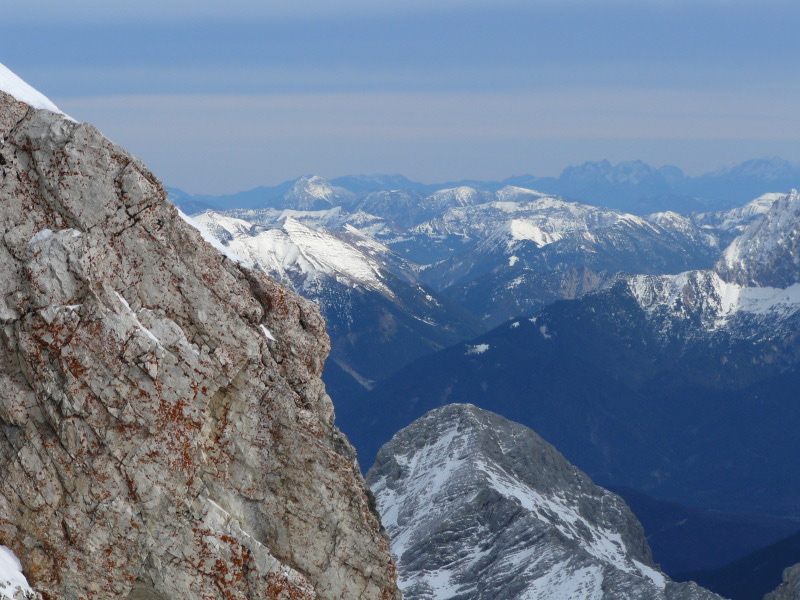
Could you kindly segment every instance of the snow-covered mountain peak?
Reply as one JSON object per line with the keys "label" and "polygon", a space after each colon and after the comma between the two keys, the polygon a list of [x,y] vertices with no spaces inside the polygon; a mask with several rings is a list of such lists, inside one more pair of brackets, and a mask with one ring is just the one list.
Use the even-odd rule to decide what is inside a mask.
{"label": "snow-covered mountain peak", "polygon": [[711,227],[725,231],[740,232],[750,223],[767,213],[775,202],[786,197],[786,193],[765,193],[744,205],[729,210],[710,213],[703,213],[692,216],[692,221],[696,224],[703,227]]}
{"label": "snow-covered mountain peak", "polygon": [[672,211],[665,211],[651,214],[646,217],[646,220],[664,227],[686,228],[691,225],[691,221],[689,218]]}
{"label": "snow-covered mountain peak", "polygon": [[640,525],[620,498],[596,485],[532,430],[471,405],[453,404],[435,409],[395,435],[380,451],[375,464],[367,475],[397,558],[400,587],[408,600],[442,600],[455,597],[476,600],[495,598],[535,598],[546,600],[569,598],[625,599],[632,598],[714,598],[710,594],[693,595],[699,588],[682,589],[664,576],[653,563]]}
{"label": "snow-covered mountain peak", "polygon": [[547,195],[537,191],[516,186],[505,186],[496,193],[498,200],[503,201],[519,202],[520,201],[529,201],[547,197]]}
{"label": "snow-covered mountain peak", "polygon": [[34,108],[47,110],[64,115],[64,113],[58,109],[56,105],[40,92],[28,84],[4,65],[0,63],[0,90],[11,95],[18,100],[27,104]]}
{"label": "snow-covered mountain peak", "polygon": [[748,225],[724,252],[716,268],[724,280],[744,285],[767,286],[783,288],[800,281],[800,194],[793,189],[790,194],[776,198],[764,216]]}
{"label": "snow-covered mountain peak", "polygon": [[248,236],[252,236],[261,228],[251,222],[238,218],[222,214],[216,211],[210,210],[192,217],[193,221],[220,241],[224,243],[231,241],[234,237],[242,235]]}
{"label": "snow-covered mountain peak", "polygon": [[332,197],[332,186],[321,177],[314,175],[300,177],[294,184],[292,190],[295,193],[306,193],[316,198],[328,200]]}
{"label": "snow-covered mountain peak", "polygon": [[290,191],[286,193],[283,199],[283,205],[287,208],[298,210],[315,210],[326,209],[350,200],[354,195],[345,189],[336,187],[320,177],[312,175],[313,176],[301,177],[295,182]]}
{"label": "snow-covered mountain peak", "polygon": [[435,204],[454,206],[466,206],[478,204],[486,200],[486,194],[468,186],[460,186],[453,188],[448,188],[436,191],[430,197],[430,201]]}
{"label": "snow-covered mountain peak", "polygon": [[744,206],[734,210],[740,210],[744,215],[766,214],[775,202],[786,197],[787,193],[765,193],[744,205]]}

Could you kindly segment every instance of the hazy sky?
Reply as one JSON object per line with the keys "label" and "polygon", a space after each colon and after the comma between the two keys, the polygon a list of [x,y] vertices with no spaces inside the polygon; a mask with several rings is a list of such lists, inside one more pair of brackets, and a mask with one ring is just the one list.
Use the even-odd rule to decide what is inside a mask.
{"label": "hazy sky", "polygon": [[4,7],[0,26],[1,62],[56,102],[68,115],[96,124],[104,133],[144,159],[164,183],[194,192],[220,193],[273,184],[310,172],[328,177],[354,173],[399,173],[427,182],[472,178],[501,179],[514,174],[556,175],[567,165],[606,158],[615,161],[640,158],[657,165],[674,164],[693,174],[749,158],[778,155],[800,162],[800,2],[772,0],[499,1],[455,0],[388,2],[373,0],[214,1],[140,0],[136,2],[27,0]]}

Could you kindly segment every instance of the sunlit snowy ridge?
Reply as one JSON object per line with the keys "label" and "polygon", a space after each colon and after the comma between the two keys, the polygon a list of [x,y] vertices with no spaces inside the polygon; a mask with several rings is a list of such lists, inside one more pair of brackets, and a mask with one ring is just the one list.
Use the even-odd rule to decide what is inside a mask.
{"label": "sunlit snowy ridge", "polygon": [[[211,234],[219,245],[252,265],[258,265],[266,272],[287,281],[281,274],[296,273],[305,277],[309,287],[319,275],[341,280],[388,295],[393,294],[383,281],[382,266],[367,253],[323,230],[315,230],[290,217],[285,218],[281,227],[268,229],[254,225],[246,221],[209,211],[193,218],[196,223]],[[378,246],[377,242],[370,240],[372,247]]]}
{"label": "sunlit snowy ridge", "polygon": [[694,271],[672,276],[637,276],[630,278],[628,284],[631,292],[643,308],[651,314],[660,310],[690,314],[701,314],[712,328],[724,327],[735,315],[743,316],[747,314],[760,317],[772,317],[776,319],[795,314],[800,308],[800,284],[795,284],[787,288],[761,287],[750,287],[724,281],[718,274],[712,271]]}

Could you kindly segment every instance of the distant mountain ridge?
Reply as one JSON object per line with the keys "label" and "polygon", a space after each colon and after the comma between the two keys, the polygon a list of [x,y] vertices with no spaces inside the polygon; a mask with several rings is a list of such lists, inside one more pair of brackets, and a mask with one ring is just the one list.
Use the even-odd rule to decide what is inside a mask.
{"label": "distant mountain ridge", "polygon": [[[748,160],[697,176],[686,176],[680,168],[672,166],[654,167],[640,160],[625,161],[613,164],[606,160],[585,163],[565,168],[558,177],[539,177],[532,175],[513,176],[500,181],[467,180],[427,184],[413,181],[401,175],[353,175],[334,178],[325,183],[332,187],[357,196],[384,191],[402,191],[427,196],[439,190],[466,186],[480,191],[495,192],[509,185],[535,189],[543,193],[563,196],[570,200],[627,211],[639,215],[668,210],[686,214],[730,209],[766,192],[778,192],[800,187],[800,165],[777,157]],[[176,189],[171,190],[175,202],[200,204],[218,210],[237,208],[282,208],[286,198],[299,183],[301,187],[318,177],[308,175],[273,186],[263,186],[233,194],[217,195],[191,195]],[[178,205],[191,215],[188,204]],[[344,198],[334,198],[332,205],[342,202]]]}
{"label": "distant mountain ridge", "polygon": [[[279,227],[289,218],[314,229],[325,228],[332,232],[356,231],[388,249],[383,255],[388,269],[401,278],[418,280],[480,317],[485,326],[493,326],[519,314],[533,314],[546,304],[560,298],[571,298],[595,288],[616,272],[659,274],[712,266],[722,248],[736,233],[714,227],[718,221],[736,219],[717,212],[700,225],[676,213],[661,212],[644,218],[620,211],[577,203],[529,189],[508,185],[492,192],[465,186],[443,189],[427,195],[411,190],[370,191],[357,194],[314,177],[299,179],[267,208],[243,208],[207,213],[243,220],[264,227]],[[185,204],[200,208],[205,206],[184,199]]]}

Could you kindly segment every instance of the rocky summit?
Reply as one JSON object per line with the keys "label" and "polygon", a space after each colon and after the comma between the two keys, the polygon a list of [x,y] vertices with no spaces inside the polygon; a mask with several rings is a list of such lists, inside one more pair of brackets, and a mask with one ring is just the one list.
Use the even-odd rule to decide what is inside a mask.
{"label": "rocky summit", "polygon": [[334,426],[332,405],[319,376],[330,345],[317,307],[217,251],[166,202],[163,187],[141,162],[102,136],[94,127],[31,106],[0,92],[0,474],[0,543],[13,551],[31,585],[46,599],[71,600],[263,599],[399,599],[389,547],[370,502],[350,445]]}
{"label": "rocky summit", "polygon": [[704,600],[720,598],[692,583],[674,583],[654,564],[640,524],[620,497],[596,485],[532,430],[471,405],[454,404],[434,410],[398,433],[381,451],[367,476],[391,539],[405,599],[415,600],[562,599],[566,598]]}

